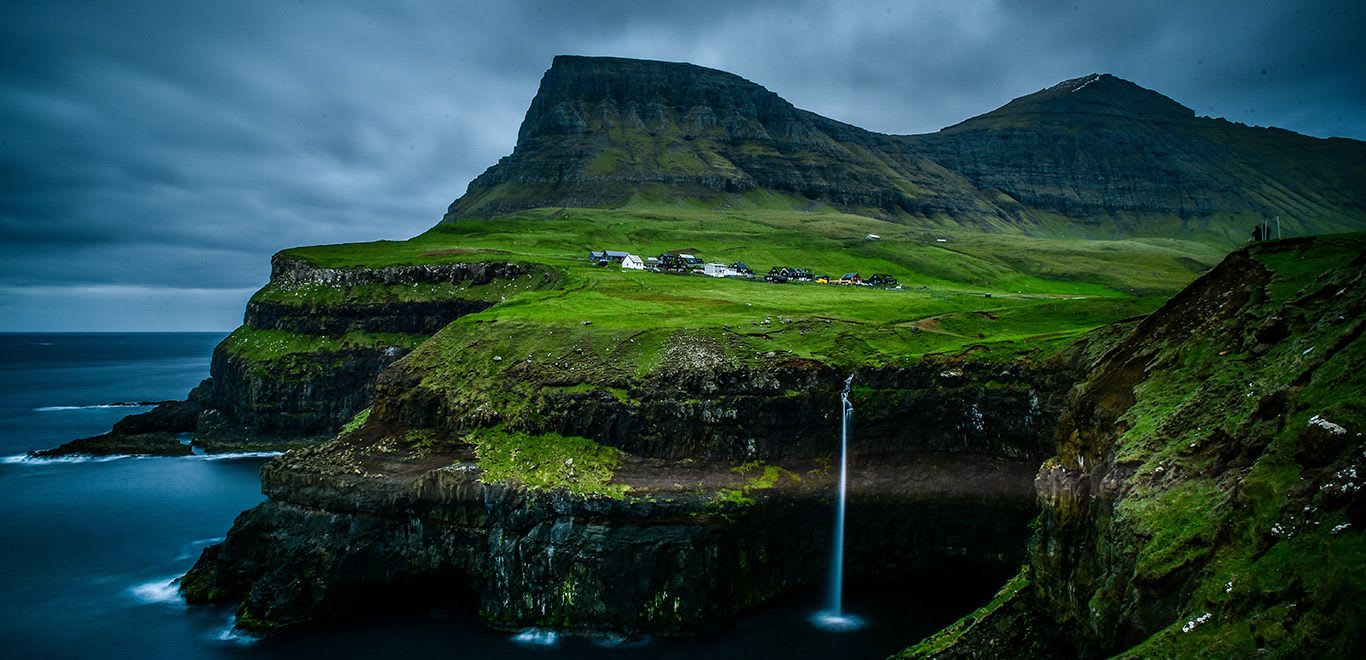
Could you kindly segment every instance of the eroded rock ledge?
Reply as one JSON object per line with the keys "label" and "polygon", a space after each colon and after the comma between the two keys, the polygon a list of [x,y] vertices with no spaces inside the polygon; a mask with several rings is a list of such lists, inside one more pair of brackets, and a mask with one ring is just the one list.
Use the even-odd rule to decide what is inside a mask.
{"label": "eroded rock ledge", "polygon": [[[469,450],[418,455],[384,444],[352,439],[291,453],[263,468],[263,485],[270,500],[240,517],[224,544],[208,549],[182,583],[188,601],[239,603],[239,625],[260,631],[277,630],[362,609],[369,597],[418,584],[441,584],[445,604],[475,604],[488,624],[509,630],[538,625],[579,632],[690,634],[724,625],[739,614],[796,587],[824,579],[828,559],[833,489],[828,464],[792,464],[777,487],[752,491],[742,500],[726,498],[727,487],[743,488],[746,477],[723,465],[630,458],[616,477],[633,488],[626,497],[587,499],[560,491],[532,493],[520,488],[485,484]],[[849,511],[850,578],[892,579],[916,571],[967,562],[1000,570],[1020,561],[1027,522],[1034,515],[1029,484],[1033,461],[984,456],[927,455],[896,464],[874,461],[856,462]]]}

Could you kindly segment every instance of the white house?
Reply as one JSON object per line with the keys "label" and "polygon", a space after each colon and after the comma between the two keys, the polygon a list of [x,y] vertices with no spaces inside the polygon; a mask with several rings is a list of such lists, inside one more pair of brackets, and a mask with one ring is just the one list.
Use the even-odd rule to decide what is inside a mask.
{"label": "white house", "polygon": [[645,269],[645,264],[641,257],[631,254],[626,255],[621,262],[621,268],[626,269],[641,270]]}
{"label": "white house", "polygon": [[714,277],[738,277],[742,274],[737,270],[723,263],[706,263],[703,268],[703,274]]}

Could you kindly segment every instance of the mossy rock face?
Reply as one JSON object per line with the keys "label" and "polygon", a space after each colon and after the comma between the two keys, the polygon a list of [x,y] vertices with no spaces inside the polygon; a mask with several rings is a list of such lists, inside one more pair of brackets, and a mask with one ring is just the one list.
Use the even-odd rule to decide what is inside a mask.
{"label": "mossy rock face", "polygon": [[1064,627],[1065,639],[1084,655],[1144,657],[1242,656],[1260,653],[1352,657],[1366,648],[1362,633],[1366,615],[1366,546],[1360,531],[1366,457],[1366,409],[1359,394],[1366,388],[1366,237],[1353,235],[1264,244],[1236,253],[1144,321],[1106,355],[1065,405],[1058,432],[1058,457],[1044,464],[1037,481],[1043,510],[1031,548],[1029,609]]}

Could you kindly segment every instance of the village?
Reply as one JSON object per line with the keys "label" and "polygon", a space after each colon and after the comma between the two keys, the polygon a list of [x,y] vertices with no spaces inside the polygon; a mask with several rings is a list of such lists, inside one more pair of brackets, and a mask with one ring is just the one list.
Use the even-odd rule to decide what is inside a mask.
{"label": "village", "polygon": [[[596,266],[607,267],[618,265],[625,270],[641,270],[658,273],[758,280],[754,272],[741,260],[732,263],[710,262],[692,254],[667,252],[655,257],[644,258],[624,251],[602,250],[589,252],[588,261]],[[895,278],[885,274],[873,274],[866,279],[856,272],[846,273],[837,277],[826,274],[814,274],[809,269],[798,267],[774,266],[763,277],[763,281],[774,284],[803,283],[833,284],[851,286],[867,286],[892,289],[901,288]]]}

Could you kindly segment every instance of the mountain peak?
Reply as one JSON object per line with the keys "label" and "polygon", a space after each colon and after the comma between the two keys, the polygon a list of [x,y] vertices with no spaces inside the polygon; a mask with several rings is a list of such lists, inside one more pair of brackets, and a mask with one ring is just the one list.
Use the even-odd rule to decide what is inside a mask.
{"label": "mountain peak", "polygon": [[998,123],[1002,121],[1015,122],[1030,116],[1059,116],[1070,122],[1087,115],[1101,115],[1135,120],[1159,122],[1184,120],[1196,116],[1193,110],[1157,92],[1107,73],[1094,73],[1064,81],[1034,93],[1014,99],[1000,108],[945,129],[974,128]]}
{"label": "mountain peak", "polygon": [[690,116],[695,129],[708,129],[718,120],[758,122],[789,118],[795,109],[790,104],[762,86],[730,73],[686,63],[607,57],[560,55],[555,58],[543,78],[519,132],[519,143],[542,136],[584,132],[618,126],[662,130]]}
{"label": "mountain peak", "polygon": [[471,182],[466,192],[448,208],[446,219],[489,218],[534,208],[620,206],[637,199],[701,200],[760,190],[784,196],[793,204],[826,204],[856,213],[908,222],[954,222],[993,227],[1032,227],[1040,213],[1062,215],[1089,232],[1123,218],[1124,231],[1138,231],[1140,223],[1185,228],[1190,220],[1251,215],[1317,217],[1315,227],[1338,230],[1358,227],[1365,202],[1360,185],[1366,154],[1363,143],[1326,144],[1289,133],[1255,130],[1195,117],[1192,110],[1163,95],[1107,73],[1094,73],[1065,81],[1014,100],[996,110],[931,135],[880,135],[799,109],[762,86],[733,74],[687,63],[568,55],[555,58],[528,110],[512,152]]}

